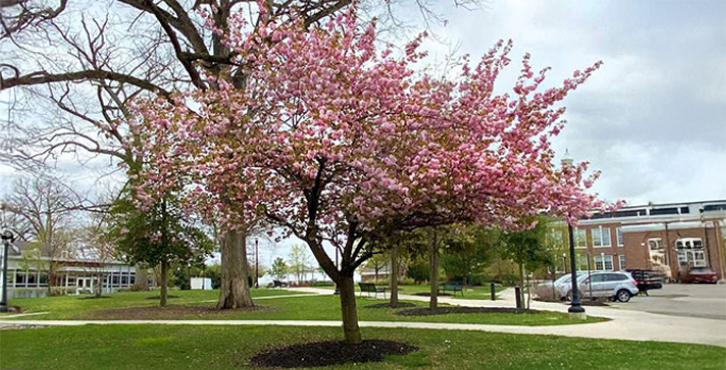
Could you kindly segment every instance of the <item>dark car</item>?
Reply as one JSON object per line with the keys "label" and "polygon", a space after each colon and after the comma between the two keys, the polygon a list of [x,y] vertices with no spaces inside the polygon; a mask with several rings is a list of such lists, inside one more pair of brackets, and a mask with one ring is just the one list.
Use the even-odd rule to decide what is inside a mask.
{"label": "dark car", "polygon": [[717,283],[718,277],[714,270],[710,268],[704,267],[700,267],[691,269],[681,280],[681,282],[686,283]]}

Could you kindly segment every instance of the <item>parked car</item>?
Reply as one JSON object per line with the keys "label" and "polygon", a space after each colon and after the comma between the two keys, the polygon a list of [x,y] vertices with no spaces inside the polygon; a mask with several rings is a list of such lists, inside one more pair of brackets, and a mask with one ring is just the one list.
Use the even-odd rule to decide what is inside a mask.
{"label": "parked car", "polygon": [[[552,300],[556,301],[565,299],[567,294],[571,289],[571,273],[567,273],[552,281],[547,281],[540,284],[535,288],[535,294],[539,299],[546,300]],[[580,276],[588,273],[583,271],[579,271],[576,273]]]}
{"label": "parked car", "polygon": [[681,282],[686,283],[717,283],[718,277],[716,273],[713,269],[706,267],[698,267],[690,269],[686,275],[681,279]]}
{"label": "parked car", "polygon": [[[578,286],[581,297],[608,298],[622,302],[628,302],[631,298],[639,293],[636,280],[627,272],[618,272],[614,271],[602,272],[592,272],[589,277],[587,273],[578,277]],[[566,294],[567,299],[572,300],[571,287]]]}

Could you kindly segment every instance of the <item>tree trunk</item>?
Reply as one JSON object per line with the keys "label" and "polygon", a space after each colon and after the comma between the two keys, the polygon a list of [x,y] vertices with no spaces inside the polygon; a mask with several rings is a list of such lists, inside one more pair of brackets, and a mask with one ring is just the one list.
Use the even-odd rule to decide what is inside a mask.
{"label": "tree trunk", "polygon": [[520,295],[521,302],[525,302],[524,281],[524,268],[523,263],[519,263],[519,277]]}
{"label": "tree trunk", "polygon": [[358,344],[362,342],[360,328],[358,324],[355,290],[353,276],[352,274],[348,276],[341,276],[339,284],[342,315],[343,327],[345,339],[348,344]]}
{"label": "tree trunk", "polygon": [[433,233],[433,238],[429,246],[430,268],[430,297],[429,308],[434,311],[437,307],[438,281],[439,260],[438,235],[435,229]]}
{"label": "tree trunk", "polygon": [[398,264],[397,247],[391,249],[390,272],[390,305],[394,306],[398,304]]}
{"label": "tree trunk", "polygon": [[99,299],[102,295],[103,291],[103,272],[98,271],[96,275],[96,280],[97,282],[95,292],[95,297]]}
{"label": "tree trunk", "polygon": [[167,305],[168,277],[168,267],[169,269],[168,262],[164,259],[161,263],[161,271],[160,278],[161,282],[160,291],[160,307],[166,307]]}
{"label": "tree trunk", "polygon": [[253,306],[248,279],[248,268],[246,250],[246,235],[237,230],[232,230],[227,232],[223,238],[221,254],[221,281],[219,302],[216,308],[221,309],[249,307]]}
{"label": "tree trunk", "polygon": [[148,272],[146,267],[139,263],[135,267],[135,271],[136,275],[134,285],[134,290],[139,291],[149,291],[148,280]]}

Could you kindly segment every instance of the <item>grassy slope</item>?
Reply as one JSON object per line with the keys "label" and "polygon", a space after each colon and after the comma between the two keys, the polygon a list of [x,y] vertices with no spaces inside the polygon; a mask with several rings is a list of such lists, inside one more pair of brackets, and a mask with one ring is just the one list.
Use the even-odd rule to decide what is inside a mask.
{"label": "grassy slope", "polygon": [[[6,369],[42,370],[65,369],[130,369],[249,369],[247,362],[254,354],[272,347],[299,342],[341,339],[342,333],[336,328],[171,326],[170,326],[108,326],[62,327],[3,331],[0,340],[0,367]],[[636,342],[475,332],[402,329],[366,329],[362,330],[365,338],[384,338],[409,342],[421,347],[421,351],[405,356],[390,357],[382,364],[348,365],[325,369],[444,369],[470,370],[479,369],[620,369],[661,370],[665,369],[696,370],[723,369],[726,350],[718,347],[648,342]]]}
{"label": "grassy slope", "polygon": [[[268,309],[252,311],[224,311],[201,315],[197,313],[181,314],[177,312],[166,314],[163,310],[155,312],[153,319],[192,319],[287,320],[340,320],[340,306],[339,297],[310,295],[310,297],[282,298],[260,300],[256,303]],[[31,320],[70,319],[125,319],[122,313],[100,316],[94,311],[120,307],[143,306],[155,306],[157,301],[144,299],[154,293],[144,292],[142,293],[122,293],[106,299],[86,300],[75,297],[60,297],[27,299],[22,302],[14,301],[10,304],[25,304],[24,311],[50,311],[50,314],[18,318]],[[469,323],[509,325],[557,325],[577,323],[582,321],[572,321],[565,313],[545,312],[534,314],[486,313],[482,314],[453,314],[429,316],[399,316],[393,314],[394,309],[367,308],[366,306],[385,301],[363,298],[358,298],[359,317],[360,321],[403,321]],[[207,299],[211,292],[173,292],[181,297],[170,301],[172,305],[187,304],[213,307],[214,303],[198,303]],[[286,293],[281,290],[268,291],[259,289],[254,296]],[[587,322],[602,321],[598,318],[589,318]],[[420,306],[426,306],[425,302],[415,302]]]}

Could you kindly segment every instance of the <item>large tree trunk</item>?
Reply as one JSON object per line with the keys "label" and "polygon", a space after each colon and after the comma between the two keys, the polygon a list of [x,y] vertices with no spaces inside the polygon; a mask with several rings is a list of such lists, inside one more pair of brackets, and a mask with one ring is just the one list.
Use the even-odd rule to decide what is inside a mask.
{"label": "large tree trunk", "polygon": [[355,289],[353,277],[352,274],[348,276],[341,276],[339,283],[342,315],[343,327],[345,339],[348,344],[357,344],[362,342],[360,329],[358,322]]}
{"label": "large tree trunk", "polygon": [[168,279],[168,270],[169,268],[168,263],[165,259],[161,262],[161,266],[160,283],[161,283],[160,290],[160,307],[167,307]]}
{"label": "large tree trunk", "polygon": [[102,297],[103,291],[103,273],[102,271],[98,271],[96,275],[95,297],[98,298]]}
{"label": "large tree trunk", "polygon": [[221,309],[249,307],[253,306],[248,279],[248,269],[246,249],[246,235],[236,230],[232,230],[227,232],[223,238],[221,254],[221,281],[219,302],[216,308]]}
{"label": "large tree trunk", "polygon": [[135,280],[133,288],[137,291],[149,291],[148,280],[148,272],[146,267],[140,263],[135,265]]}
{"label": "large tree trunk", "polygon": [[390,305],[394,306],[398,304],[398,262],[397,247],[391,249],[391,257],[390,264],[391,262],[390,271]]}
{"label": "large tree trunk", "polygon": [[433,233],[433,238],[429,246],[430,268],[430,297],[429,308],[434,311],[437,307],[438,281],[439,259],[438,236],[437,232],[435,229]]}

